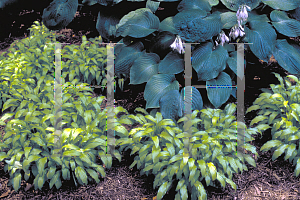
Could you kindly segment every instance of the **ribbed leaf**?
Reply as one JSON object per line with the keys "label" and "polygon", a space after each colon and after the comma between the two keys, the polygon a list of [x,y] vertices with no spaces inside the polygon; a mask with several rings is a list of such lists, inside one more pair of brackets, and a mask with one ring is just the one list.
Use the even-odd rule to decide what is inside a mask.
{"label": "ribbed leaf", "polygon": [[230,96],[232,89],[228,87],[232,86],[231,78],[230,77],[227,73],[223,72],[221,72],[217,78],[209,81],[206,81],[206,85],[209,86],[214,86],[212,87],[207,88],[207,92],[208,98],[210,101],[215,107],[216,108],[218,108],[228,100]]}
{"label": "ribbed leaf", "polygon": [[15,191],[18,191],[21,185],[21,173],[17,173],[13,179],[13,187]]}
{"label": "ribbed leaf", "polygon": [[[183,88],[180,93],[181,95],[182,102],[182,106],[181,106],[183,110],[181,111],[183,112],[182,114],[185,112],[184,109],[186,105],[188,105],[189,103],[191,106],[191,110],[192,112],[196,110],[202,110],[203,106],[203,100],[201,95],[199,91],[199,90],[192,86],[187,86]],[[188,98],[190,97],[191,98],[190,100]],[[190,101],[191,99],[191,105],[190,102]]]}
{"label": "ribbed leaf", "polygon": [[184,61],[180,55],[177,51],[170,51],[163,60],[159,63],[158,68],[159,73],[172,74],[176,74],[181,73],[184,69]]}
{"label": "ribbed leaf", "polygon": [[262,0],[263,3],[266,4],[272,8],[278,10],[282,10],[286,11],[293,10],[300,6],[300,1],[298,0]]}
{"label": "ribbed leaf", "polygon": [[95,171],[91,169],[87,169],[87,171],[92,178],[98,183],[100,182],[98,175]]}
{"label": "ribbed leaf", "polygon": [[151,0],[147,0],[146,4],[146,8],[150,9],[152,13],[155,13],[159,7],[160,3],[161,2],[156,2]]}
{"label": "ribbed leaf", "polygon": [[216,168],[214,164],[210,162],[211,163],[207,163],[207,167],[208,166],[213,182],[216,178],[217,173],[216,175],[217,171]]}
{"label": "ribbed leaf", "polygon": [[145,37],[157,30],[159,28],[159,24],[160,22],[158,17],[152,13],[150,9],[146,8],[141,8],[134,11],[129,12],[128,14],[124,16],[116,26],[117,29],[116,34],[117,37],[122,36],[122,37],[129,36],[137,38],[140,38]]}
{"label": "ribbed leaf", "polygon": [[[243,73],[242,70],[239,70],[238,72],[237,67],[237,51],[232,52],[230,53],[230,57],[227,59],[227,63],[231,70],[241,79],[244,79],[242,78],[246,75],[244,74],[245,68],[244,69]],[[244,62],[244,66],[246,66],[246,59]]]}
{"label": "ribbed leaf", "polygon": [[276,158],[277,158],[284,152],[286,148],[288,148],[289,145],[288,144],[284,144],[282,145],[278,148],[276,149],[272,157],[273,162]]}
{"label": "ribbed leaf", "polygon": [[206,164],[204,160],[197,160],[198,165],[199,163],[199,169],[200,167],[202,177],[205,177],[206,175]]}
{"label": "ribbed leaf", "polygon": [[49,184],[50,190],[52,188],[54,184],[58,181],[59,178],[60,180],[60,171],[57,171],[56,173],[50,181]]}
{"label": "ribbed leaf", "polygon": [[179,90],[169,90],[171,91],[167,91],[161,98],[159,102],[160,109],[161,115],[162,113],[163,118],[167,119],[171,119],[175,122],[178,117],[182,117],[182,109],[183,111],[182,103],[183,105],[182,100],[178,91]]}
{"label": "ribbed leaf", "polygon": [[159,25],[159,31],[167,31],[172,33],[175,34],[177,33],[177,30],[175,29],[174,22],[173,23],[174,16],[172,16],[165,18]]}
{"label": "ribbed leaf", "polygon": [[204,0],[184,0],[180,2],[177,8],[178,11],[181,12],[184,10],[195,9],[201,9],[207,12],[210,12],[211,10],[211,6],[208,1]]}
{"label": "ribbed leaf", "polygon": [[159,187],[157,195],[157,200],[161,200],[162,198],[166,193],[169,189],[171,185],[171,182],[165,181],[167,182],[165,182]]}
{"label": "ribbed leaf", "polygon": [[115,38],[116,32],[116,26],[119,22],[121,18],[121,17],[114,15],[109,15],[105,12],[98,12],[96,27],[97,30],[101,36],[102,37],[106,39],[110,39]]}
{"label": "ribbed leaf", "polygon": [[68,25],[73,19],[76,13],[78,6],[78,0],[53,0],[48,7],[44,9],[42,18],[43,22],[48,29],[53,30],[58,30],[62,29]]}
{"label": "ribbed leaf", "polygon": [[248,5],[252,9],[256,8],[259,5],[260,1],[261,0],[221,0],[222,3],[229,9],[233,11],[237,11],[239,9],[239,5],[243,5],[244,4]]}
{"label": "ribbed leaf", "polygon": [[219,13],[215,13],[210,15],[211,16],[206,17],[207,13],[203,10],[199,9],[192,9],[190,10],[185,10],[181,12],[180,12],[174,16],[174,25],[177,31],[181,38],[188,42],[194,42],[198,41],[203,42],[207,40],[220,33],[223,25],[221,21],[221,18]]}
{"label": "ribbed leaf", "polygon": [[294,19],[290,19],[285,12],[276,10],[275,10],[271,12],[270,17],[273,22],[272,23],[272,24],[276,29],[280,33],[289,37],[295,37],[300,36],[300,22]]}
{"label": "ribbed leaf", "polygon": [[281,141],[277,140],[272,140],[270,141],[269,141],[266,143],[261,147],[260,151],[267,151],[273,147],[279,146],[283,143]]}
{"label": "ribbed leaf", "polygon": [[131,44],[122,48],[115,61],[115,73],[130,73],[130,69],[133,64],[135,60],[143,54],[141,51],[144,47],[143,43],[139,41],[139,42],[134,43],[134,42]]}
{"label": "ribbed leaf", "polygon": [[47,157],[45,157],[38,160],[38,166],[37,164],[39,174],[42,175],[43,171],[44,171],[44,167],[47,161]]}
{"label": "ribbed leaf", "polygon": [[229,29],[231,28],[237,23],[237,19],[236,14],[235,12],[223,12],[225,13],[220,14],[222,23],[223,25],[222,29]]}
{"label": "ribbed leaf", "polygon": [[298,50],[292,45],[290,45],[285,39],[283,40],[277,40],[276,43],[275,50],[274,48],[273,54],[275,58],[278,62],[281,67],[282,67],[290,73],[295,74],[299,74],[300,72],[300,54]]}
{"label": "ribbed leaf", "polygon": [[224,47],[220,45],[213,51],[212,50],[213,45],[210,41],[206,43],[202,44],[197,48],[195,48],[192,54],[193,59],[192,60],[192,66],[195,70],[197,73],[198,77],[198,81],[207,81],[216,78],[219,74],[221,72],[226,68],[226,62],[229,56],[227,51]]}
{"label": "ribbed leaf", "polygon": [[291,157],[294,151],[295,151],[296,146],[293,142],[292,144],[288,145],[288,150],[287,148],[286,154],[284,158],[286,160]]}
{"label": "ribbed leaf", "polygon": [[87,176],[85,171],[82,167],[78,166],[79,167],[76,167],[75,171],[75,175],[77,179],[79,179],[85,184],[87,184]]}
{"label": "ribbed leaf", "polygon": [[181,199],[183,200],[187,200],[188,198],[188,193],[186,185],[183,185],[180,190]]}
{"label": "ribbed leaf", "polygon": [[270,58],[272,55],[272,53],[275,48],[276,38],[277,36],[275,31],[270,24],[266,22],[250,21],[250,27],[252,28],[245,27],[245,31],[246,37],[249,43],[254,43],[250,45],[250,47],[251,51],[261,60],[268,62]]}
{"label": "ribbed leaf", "polygon": [[160,58],[157,54],[153,53],[145,53],[147,54],[142,54],[139,58],[135,60],[131,68],[130,69],[130,83],[128,84],[141,84],[148,81],[153,75],[158,74],[158,63],[160,62]]}
{"label": "ribbed leaf", "polygon": [[159,101],[164,94],[170,90],[179,90],[179,84],[174,75],[168,74],[159,74],[152,76],[150,80],[147,83],[145,88],[144,97],[147,102],[146,107],[146,109],[151,108],[159,107]]}

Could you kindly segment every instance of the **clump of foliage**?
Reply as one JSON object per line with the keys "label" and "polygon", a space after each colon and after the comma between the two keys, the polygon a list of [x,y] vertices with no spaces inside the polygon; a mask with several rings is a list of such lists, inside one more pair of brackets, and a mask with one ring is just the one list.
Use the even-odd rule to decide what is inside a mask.
{"label": "clump of foliage", "polygon": [[[288,0],[281,1],[275,0],[189,0],[147,0],[143,6],[136,8],[139,0],[124,1],[120,0],[83,0],[81,5],[75,0],[62,1],[54,0],[43,12],[43,22],[50,30],[60,30],[69,24],[75,16],[77,6],[91,6],[100,3],[96,27],[105,42],[118,42],[115,63],[115,72],[125,74],[125,78],[130,77],[130,84],[136,84],[147,83],[145,88],[144,97],[147,102],[146,108],[160,108],[163,117],[176,121],[183,116],[181,110],[183,109],[184,99],[183,91],[179,91],[179,84],[174,75],[184,72],[184,43],[201,43],[192,47],[192,67],[196,71],[198,81],[205,81],[207,86],[213,86],[206,88],[209,100],[215,108],[219,108],[228,101],[230,95],[236,97],[236,89],[229,87],[235,84],[237,76],[242,79],[245,74],[237,74],[237,50],[235,45],[227,42],[252,43],[249,48],[259,60],[268,61],[272,55],[284,69],[293,74],[300,74],[300,50],[299,45],[289,39],[300,35],[300,24],[298,14],[300,1]],[[192,94],[192,110],[202,110],[203,101],[200,93],[195,92],[195,88],[187,88]],[[167,1],[169,6],[176,5],[177,11],[172,14],[162,17],[159,13],[159,6]],[[175,99],[169,98],[175,93],[177,103],[170,103]],[[271,9],[270,13],[262,14],[267,8]],[[227,9],[218,10],[220,4]],[[167,112],[175,109],[179,111],[173,113]],[[221,88],[225,85],[230,88]]]}
{"label": "clump of foliage", "polygon": [[[138,169],[142,169],[141,174],[147,174],[151,173],[155,175],[154,188],[159,187],[157,197],[160,200],[171,187],[175,183],[177,193],[175,199],[206,199],[206,193],[203,184],[215,186],[215,179],[220,182],[223,188],[227,182],[232,188],[236,189],[236,185],[232,180],[232,174],[240,172],[247,169],[245,161],[255,167],[255,162],[251,155],[241,153],[236,151],[237,134],[237,128],[245,127],[245,124],[235,121],[233,114],[236,108],[235,104],[228,104],[224,111],[217,109],[204,109],[200,111],[200,116],[197,118],[198,110],[194,111],[191,115],[187,115],[178,121],[179,127],[170,119],[163,119],[161,113],[157,112],[155,117],[150,116],[144,109],[137,109],[135,110],[147,115],[138,114],[125,116],[128,118],[133,119],[135,123],[139,123],[144,126],[135,128],[128,133],[126,129],[120,132],[121,137],[117,142],[121,150],[131,149],[131,155],[136,155],[133,162],[130,166],[131,168],[136,165]],[[248,143],[254,139],[250,135],[256,133],[258,129],[252,128],[246,129],[244,134],[245,138],[244,148],[257,155],[256,148]]]}
{"label": "clump of foliage", "polygon": [[[0,120],[0,125],[5,125],[5,134],[0,145],[0,161],[5,161],[5,171],[9,171],[10,183],[17,192],[23,179],[32,183],[36,189],[42,189],[46,183],[51,189],[55,184],[56,188],[60,188],[63,180],[73,180],[75,184],[86,184],[91,181],[99,182],[99,173],[103,178],[105,174],[104,168],[96,163],[96,157],[100,157],[102,163],[109,169],[112,164],[112,156],[122,159],[117,149],[110,154],[110,147],[107,147],[106,129],[107,123],[107,108],[101,110],[100,106],[105,96],[92,98],[92,89],[87,87],[88,83],[81,83],[69,73],[69,78],[73,82],[62,80],[67,85],[76,85],[80,87],[71,87],[63,89],[61,109],[62,107],[62,131],[57,142],[56,118],[54,107],[56,103],[53,95],[54,83],[54,42],[51,38],[52,33],[38,24],[32,27],[30,37],[18,42],[13,43],[7,54],[2,56],[0,62],[1,92],[2,112],[7,111]],[[103,59],[92,44],[90,49],[86,50],[86,55],[84,61],[88,64],[89,54],[97,54],[99,58],[91,61],[96,62]],[[66,57],[80,61],[77,57],[74,45],[66,49],[73,49],[75,53],[71,54],[76,58]],[[128,112],[124,109],[119,107],[115,109],[115,115],[119,112]],[[62,71],[66,69],[67,64],[63,64]],[[14,118],[7,123],[4,121],[10,118]],[[115,122],[116,127],[121,125]]]}
{"label": "clump of foliage", "polygon": [[258,123],[256,128],[261,131],[271,128],[272,140],[268,141],[261,147],[261,151],[267,151],[271,149],[274,153],[272,157],[273,161],[284,153],[285,155],[284,160],[289,159],[289,162],[296,166],[295,171],[296,178],[300,172],[300,135],[299,131],[300,115],[300,82],[296,76],[290,75],[286,76],[297,82],[293,85],[285,76],[284,80],[278,73],[274,73],[280,82],[280,85],[270,84],[271,90],[265,88],[261,89],[264,93],[260,94],[251,107],[248,108],[247,112],[255,110],[259,110],[258,116],[257,116],[251,121],[251,125]]}

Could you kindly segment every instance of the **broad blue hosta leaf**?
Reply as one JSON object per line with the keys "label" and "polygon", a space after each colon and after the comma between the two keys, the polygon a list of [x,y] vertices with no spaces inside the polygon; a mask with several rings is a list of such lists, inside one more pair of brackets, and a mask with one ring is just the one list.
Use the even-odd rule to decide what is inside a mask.
{"label": "broad blue hosta leaf", "polygon": [[42,20],[46,27],[51,30],[60,30],[66,27],[73,19],[76,13],[78,6],[78,0],[53,0],[48,7],[44,9],[43,13]]}
{"label": "broad blue hosta leaf", "polygon": [[[190,97],[192,101],[191,107],[192,113],[194,110],[198,110],[200,111],[203,107],[203,102],[202,97],[199,91],[195,87],[191,86],[186,86],[181,90],[182,108],[183,114],[185,110],[185,102],[189,102],[188,98],[187,100],[186,98]],[[187,96],[187,97],[184,96],[188,95]]]}
{"label": "broad blue hosta leaf", "polygon": [[226,43],[223,45],[226,50],[230,53],[230,52],[234,52],[235,50],[235,45],[234,44],[230,44]]}
{"label": "broad blue hosta leaf", "polygon": [[254,23],[256,22],[254,21],[263,22],[270,22],[270,21],[267,15],[265,14],[261,14],[263,15],[258,14],[256,10],[255,10],[248,12],[248,17],[247,21]]}
{"label": "broad blue hosta leaf", "polygon": [[263,3],[266,4],[272,8],[277,10],[281,10],[286,11],[293,10],[300,6],[300,0],[262,0]]}
{"label": "broad blue hosta leaf", "polygon": [[194,42],[198,41],[202,42],[212,38],[214,36],[220,33],[222,26],[221,18],[219,12],[216,12],[207,17],[206,18],[207,12],[199,9],[193,9],[191,10],[185,10],[179,13],[174,16],[174,25],[178,33],[185,41],[190,42]]}
{"label": "broad blue hosta leaf", "polygon": [[273,22],[272,23],[278,32],[289,37],[295,37],[300,36],[300,22],[294,19],[290,19],[285,12],[276,10],[275,10],[271,12],[270,17]]}
{"label": "broad blue hosta leaf", "polygon": [[165,58],[159,63],[158,68],[159,73],[168,74],[176,74],[181,73],[184,69],[184,61],[183,59],[177,51],[170,51]]}
{"label": "broad blue hosta leaf", "polygon": [[[237,51],[232,52],[230,53],[230,57],[228,58],[227,63],[230,69],[241,79],[244,77],[244,73],[238,74],[237,71]],[[246,62],[244,59],[244,67],[246,66]],[[238,71],[241,72],[241,71],[242,70]],[[245,67],[244,70],[245,72]]]}
{"label": "broad blue hosta leaf", "polygon": [[203,10],[207,12],[210,12],[211,10],[211,6],[207,0],[182,0],[179,4],[177,8],[178,11],[180,12],[184,10],[195,9],[199,9]]}
{"label": "broad blue hosta leaf", "polygon": [[153,75],[149,81],[147,83],[145,88],[144,97],[147,102],[146,105],[146,109],[151,108],[158,108],[159,106],[159,101],[164,94],[170,90],[179,90],[179,84],[177,80],[176,79],[174,74],[170,75],[171,74],[156,74],[158,75]]}
{"label": "broad blue hosta leaf", "polygon": [[158,17],[152,13],[150,9],[146,8],[141,8],[136,10],[129,13],[123,17],[122,18],[119,23],[116,27],[117,28],[116,35],[117,37],[120,36],[124,37],[128,35],[129,36],[136,38],[140,38],[145,37],[157,30],[159,28],[159,24],[160,22]]}
{"label": "broad blue hosta leaf", "polygon": [[115,38],[116,36],[116,26],[119,22],[121,18],[113,15],[108,15],[103,12],[98,12],[98,16],[96,26],[96,28],[99,33],[103,38],[108,39]]}
{"label": "broad blue hosta leaf", "polygon": [[150,9],[153,13],[155,13],[159,7],[160,3],[161,2],[156,2],[151,0],[147,0],[146,4],[146,8]]}
{"label": "broad blue hosta leaf", "polygon": [[247,27],[245,27],[245,32],[247,40],[250,43],[254,43],[250,45],[250,47],[251,51],[261,60],[268,62],[270,58],[272,55],[272,51],[274,50],[276,41],[277,34],[273,28],[269,23],[265,22],[254,21],[250,21],[250,25],[251,29]]}
{"label": "broad blue hosta leaf", "polygon": [[296,9],[290,12],[290,13],[293,17],[299,21],[300,21],[300,7],[297,7]]}
{"label": "broad blue hosta leaf", "polygon": [[140,84],[148,81],[153,75],[158,74],[158,64],[160,61],[160,59],[158,55],[154,53],[145,53],[136,60],[134,62],[131,68],[130,69],[130,83],[128,84]]}
{"label": "broad blue hosta leaf", "polygon": [[144,52],[142,53],[141,51],[144,47],[143,43],[139,41],[140,42],[134,42],[131,44],[122,48],[115,61],[115,72],[118,73],[130,73],[130,68],[136,59],[141,56]]}
{"label": "broad blue hosta leaf", "polygon": [[192,67],[194,68],[198,75],[198,80],[201,81],[205,81],[213,79],[217,77],[221,71],[225,70],[226,66],[226,62],[228,58],[228,53],[226,49],[222,46],[220,44],[213,52],[212,49],[213,45],[211,42],[207,42],[202,44],[197,48],[193,51],[192,56],[193,57],[192,62]]}
{"label": "broad blue hosta leaf", "polygon": [[260,2],[260,0],[221,0],[222,3],[229,9],[233,11],[237,11],[239,9],[239,5],[241,5],[245,4],[250,7],[251,7],[251,11],[252,10],[258,6]]}
{"label": "broad blue hosta leaf", "polygon": [[236,13],[234,12],[226,12],[221,14],[220,13],[221,19],[222,25],[223,25],[222,29],[228,29],[232,28],[236,23],[237,25],[237,20]]}
{"label": "broad blue hosta leaf", "polygon": [[173,20],[175,18],[172,16],[170,17],[168,17],[163,20],[160,24],[159,27],[159,31],[168,31],[174,34],[177,34],[177,30],[175,28]]}
{"label": "broad blue hosta leaf", "polygon": [[283,40],[277,40],[275,48],[273,52],[273,54],[275,58],[281,67],[282,67],[290,73],[293,74],[299,74],[300,72],[300,50],[295,48],[297,48],[297,46],[295,45],[290,45],[285,39]]}
{"label": "broad blue hosta leaf", "polygon": [[175,122],[178,118],[179,117],[177,116],[182,117],[182,100],[181,98],[178,90],[170,90],[163,95],[159,102],[160,107],[160,111],[164,119],[171,119]]}
{"label": "broad blue hosta leaf", "polygon": [[206,80],[206,85],[209,86],[214,86],[216,87],[207,88],[207,92],[208,98],[210,101],[215,107],[216,108],[218,108],[228,100],[231,94],[232,90],[232,88],[221,88],[222,86],[225,87],[232,86],[232,83],[231,78],[227,73],[223,72],[221,72],[219,76],[215,79],[207,81]]}

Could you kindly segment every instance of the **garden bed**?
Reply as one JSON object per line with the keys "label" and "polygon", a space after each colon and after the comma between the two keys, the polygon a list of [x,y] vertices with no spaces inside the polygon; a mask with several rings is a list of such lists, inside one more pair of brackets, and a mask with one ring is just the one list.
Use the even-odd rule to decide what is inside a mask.
{"label": "garden bed", "polygon": [[[106,177],[101,179],[100,184],[90,184],[86,186],[81,186],[77,188],[71,183],[63,183],[63,185],[58,191],[55,187],[50,190],[36,191],[28,184],[23,181],[21,189],[17,192],[8,187],[9,174],[3,171],[4,163],[0,162],[0,199],[45,199],[49,200],[68,199],[113,199],[111,200],[132,199],[138,200],[147,199],[155,199],[157,191],[152,188],[154,176],[139,175],[139,171],[135,166],[132,170],[128,167],[134,159],[129,156],[129,152],[124,152],[121,163],[119,163],[115,158],[111,169],[106,169]],[[217,189],[213,187],[206,187],[208,195],[208,199],[254,199],[300,199],[300,186],[299,177],[294,177],[294,171],[295,167],[286,161],[285,162],[282,155],[274,161],[270,160],[273,154],[269,151],[262,153],[259,150],[263,143],[271,139],[270,131],[266,131],[262,139],[258,135],[252,143],[257,149],[259,156],[256,161],[257,167],[255,168],[247,164],[248,170],[242,174],[234,174],[233,179],[238,188],[236,192],[227,184],[225,189]],[[247,59],[253,59],[253,65],[247,66],[246,73],[245,106],[245,110],[250,107],[255,99],[260,93],[259,88],[266,87],[271,83],[277,84],[279,83],[274,75],[267,75],[271,72],[275,72],[285,76],[289,74],[278,65],[275,60],[271,60],[267,63],[261,63],[255,57],[251,58],[252,54],[247,54]],[[116,94],[116,106],[121,106],[133,114],[133,110],[138,107],[145,108],[146,102],[143,98],[143,86],[126,85],[126,81],[124,91]],[[67,42],[73,44],[80,44],[82,35],[97,36],[95,30],[84,31],[85,30],[65,29],[60,32],[67,37],[57,39],[61,42]],[[32,25],[32,21],[28,21],[28,24],[19,25],[17,20],[13,25],[21,27],[17,34],[11,33],[9,37],[0,42],[0,53],[5,51],[14,40],[24,38],[30,32],[25,30]],[[94,16],[88,13],[79,12],[70,26],[71,27],[78,23],[95,20]],[[255,111],[245,115],[245,122],[248,128],[250,122],[256,115]],[[175,189],[174,187],[166,194],[164,199],[172,199]],[[19,17],[25,18],[31,12],[23,11]],[[138,126],[124,125],[128,131]],[[0,131],[4,134],[3,130],[5,126],[0,126]],[[37,13],[38,18],[36,20],[41,21],[41,16]],[[94,93],[95,98],[98,94]],[[3,112],[0,117],[4,114]]]}

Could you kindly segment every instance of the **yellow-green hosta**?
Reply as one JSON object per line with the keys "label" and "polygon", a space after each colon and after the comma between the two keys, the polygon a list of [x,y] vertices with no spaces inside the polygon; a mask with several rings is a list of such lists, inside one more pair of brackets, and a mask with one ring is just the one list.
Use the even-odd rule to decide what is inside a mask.
{"label": "yellow-green hosta", "polygon": [[274,73],[280,82],[279,85],[270,84],[271,90],[266,89],[262,89],[263,93],[254,101],[253,105],[246,111],[249,112],[255,110],[259,110],[258,115],[252,120],[250,125],[257,123],[259,124],[255,127],[260,133],[271,127],[272,139],[266,143],[261,147],[261,151],[267,151],[271,149],[274,153],[272,159],[274,160],[283,154],[285,154],[284,160],[290,159],[288,160],[296,166],[295,171],[296,178],[300,172],[300,150],[299,146],[300,140],[300,134],[299,130],[300,116],[300,83],[297,77],[293,75],[286,76],[294,80],[297,83],[293,86],[290,81],[285,76],[284,80],[278,73]]}
{"label": "yellow-green hosta", "polygon": [[[154,188],[159,186],[157,199],[161,199],[171,187],[172,183],[175,179],[179,180],[176,189],[177,193],[176,198],[187,199],[189,197],[202,199],[206,199],[206,193],[203,184],[216,186],[214,181],[218,180],[224,188],[227,181],[236,190],[236,186],[232,179],[233,173],[238,173],[248,169],[246,168],[245,161],[256,167],[253,157],[249,155],[244,155],[240,152],[236,154],[237,126],[245,126],[245,124],[235,121],[235,117],[231,115],[235,112],[236,107],[233,103],[226,106],[225,110],[215,109],[204,109],[200,111],[196,110],[190,115],[188,115],[178,120],[179,128],[171,119],[163,119],[161,113],[157,112],[154,118],[143,109],[135,109],[147,115],[138,114],[125,116],[131,119],[136,123],[141,123],[142,127],[132,129],[129,133],[127,132],[117,141],[117,145],[120,146],[120,150],[131,148],[131,155],[135,154],[134,162],[130,165],[131,169],[136,164],[138,169],[142,169],[141,174],[149,175],[149,173],[155,174]],[[255,134],[256,129],[249,129],[245,128],[245,138],[246,142],[253,140],[250,134]],[[257,155],[255,147],[247,143],[245,143],[244,148]],[[200,118],[196,116],[200,112]]]}

